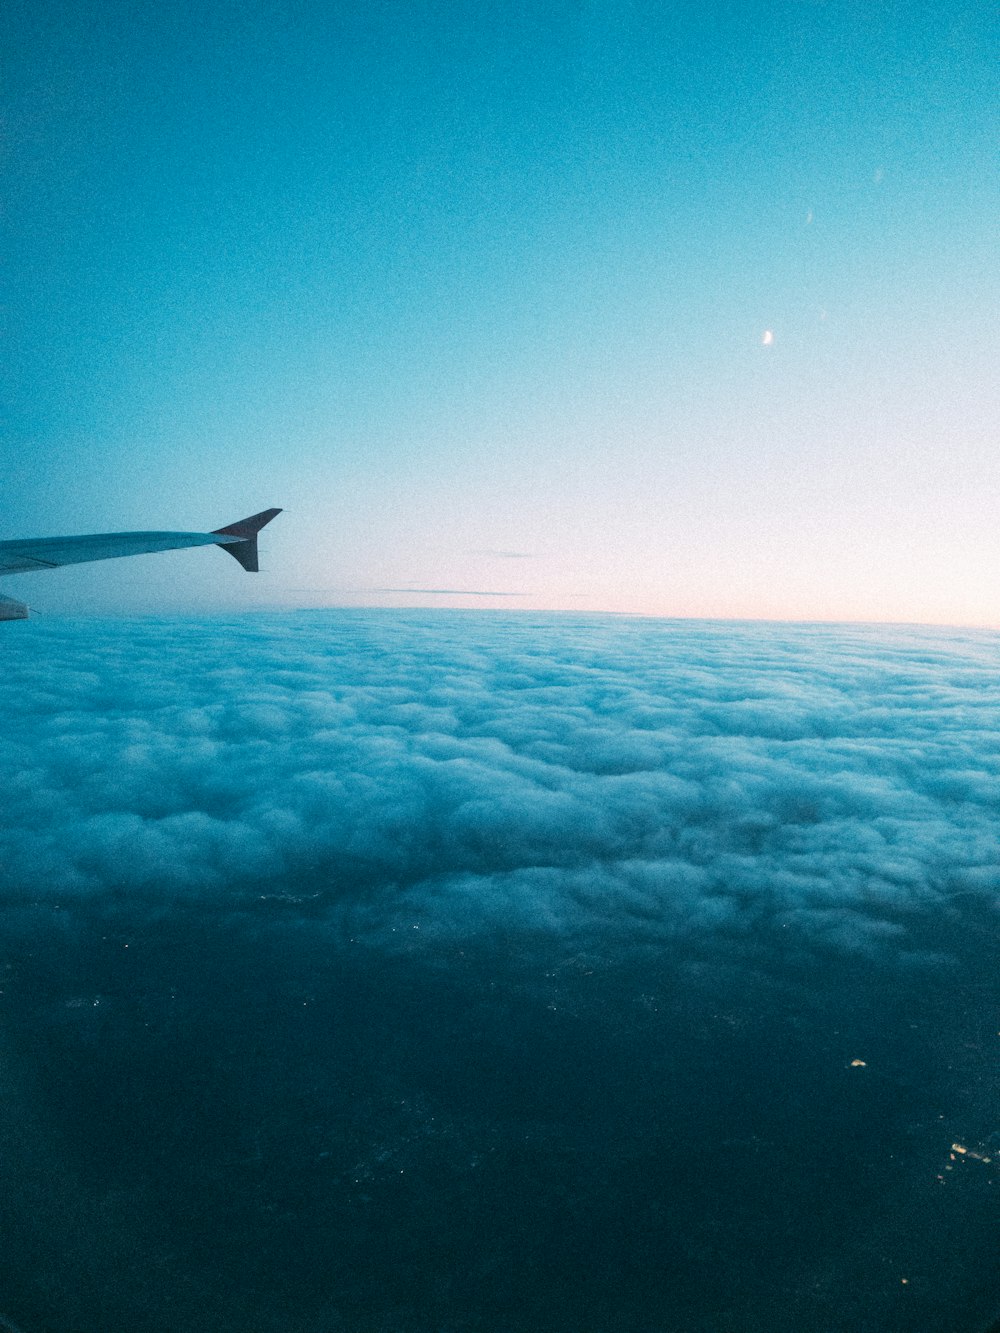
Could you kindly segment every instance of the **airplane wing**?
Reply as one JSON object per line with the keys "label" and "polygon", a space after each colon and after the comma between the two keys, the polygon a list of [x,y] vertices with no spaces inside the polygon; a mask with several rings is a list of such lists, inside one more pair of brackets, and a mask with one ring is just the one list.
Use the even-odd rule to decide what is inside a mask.
{"label": "airplane wing", "polygon": [[[282,510],[272,508],[209,533],[148,531],[0,541],[0,576],[85,562],[206,545],[219,545],[235,558],[246,571],[258,571],[257,534]],[[0,596],[0,620],[25,618],[29,612],[25,604]]]}

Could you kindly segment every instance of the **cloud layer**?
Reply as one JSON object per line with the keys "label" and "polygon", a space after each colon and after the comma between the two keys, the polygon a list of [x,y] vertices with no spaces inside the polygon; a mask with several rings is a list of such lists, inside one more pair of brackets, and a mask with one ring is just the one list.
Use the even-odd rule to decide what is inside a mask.
{"label": "cloud layer", "polygon": [[662,1330],[937,1329],[986,1321],[995,1203],[995,1003],[1000,743],[997,636],[900,629],[718,624],[503,614],[354,611],[206,621],[20,622],[0,637],[5,728],[0,755],[0,899],[4,907],[0,1088],[0,1278],[5,1314],[20,1326],[291,1333]]}
{"label": "cloud layer", "polygon": [[1000,888],[1000,641],[994,634],[897,628],[758,625],[460,613],[323,612],[232,621],[32,622],[5,631],[0,886],[9,894],[63,898],[123,891],[169,900],[193,895],[237,901],[277,894],[307,901],[360,935],[387,943],[407,930],[450,939],[497,930],[567,937],[575,947],[647,944],[678,937],[738,938],[775,929],[796,943],[852,951],[913,950],[912,925]]}

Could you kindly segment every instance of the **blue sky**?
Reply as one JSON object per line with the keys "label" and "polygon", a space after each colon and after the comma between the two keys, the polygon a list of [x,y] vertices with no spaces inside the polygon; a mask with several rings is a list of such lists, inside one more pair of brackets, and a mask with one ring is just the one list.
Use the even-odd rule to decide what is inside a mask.
{"label": "blue sky", "polygon": [[52,611],[344,604],[486,604],[487,599],[375,591],[386,588],[480,589],[517,594],[502,605],[683,615],[998,623],[996,295],[995,46],[989,5],[520,3],[233,6],[211,2],[198,8],[12,4],[5,9],[5,208],[4,537],[130,528],[211,528],[274,503],[289,512],[266,533],[265,573],[254,582],[199,551],[71,571],[5,587]]}

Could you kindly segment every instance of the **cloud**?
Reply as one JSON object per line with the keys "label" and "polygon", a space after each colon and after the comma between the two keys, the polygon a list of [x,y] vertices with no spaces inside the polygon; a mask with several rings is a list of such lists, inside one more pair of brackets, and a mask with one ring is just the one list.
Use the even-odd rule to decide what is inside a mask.
{"label": "cloud", "polygon": [[532,559],[537,558],[535,553],[491,548],[481,548],[471,553],[502,559]]}
{"label": "cloud", "polygon": [[[812,1278],[827,1269],[843,1326],[892,1317],[883,1239],[896,1235],[901,1274],[934,1273],[943,1238],[964,1261],[930,1296],[948,1316],[967,1306],[992,1233],[974,1175],[940,1186],[954,1141],[987,1155],[992,1111],[981,1055],[993,1033],[1000,780],[996,636],[901,629],[706,624],[526,613],[335,611],[211,621],[20,622],[3,638],[0,881],[4,912],[2,1082],[7,1309],[24,1326],[161,1328],[165,1308],[183,1328],[333,1329],[492,1326],[578,1329],[598,1307],[607,1327],[638,1327],[651,1310],[692,1309],[692,1327],[720,1328],[734,1290],[765,1327],[802,1328],[831,1313]],[[554,1236],[565,1237],[551,1282],[533,1283]],[[734,1278],[717,1291],[701,1281],[708,1253]],[[580,1286],[578,1254],[605,1255],[595,1284]],[[788,1216],[821,1219],[790,1254]],[[841,1198],[829,1180],[861,1182]]]}
{"label": "cloud", "polygon": [[368,590],[379,593],[393,593],[451,596],[508,597],[518,597],[531,595],[525,592],[486,590],[429,588],[415,587],[400,587],[398,588],[377,588]]}
{"label": "cloud", "polygon": [[791,948],[904,954],[925,946],[929,926],[971,895],[992,902],[1000,885],[1000,711],[994,686],[1000,646],[993,634],[907,629],[634,621],[618,618],[367,612],[304,613],[230,621],[30,622],[5,639],[0,886],[6,894],[63,900],[126,892],[162,903],[191,896],[229,905],[284,893],[375,944],[394,947],[416,926],[423,940],[451,941],[501,931],[613,952],[677,939],[737,948],[762,933],[778,932]]}

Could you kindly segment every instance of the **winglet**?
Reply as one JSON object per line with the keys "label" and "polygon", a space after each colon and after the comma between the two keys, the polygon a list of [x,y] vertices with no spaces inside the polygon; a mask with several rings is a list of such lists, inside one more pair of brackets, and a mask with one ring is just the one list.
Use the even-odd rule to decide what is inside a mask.
{"label": "winglet", "polygon": [[29,609],[27,604],[5,596],[0,596],[0,621],[19,619],[27,619],[29,615]]}
{"label": "winglet", "polygon": [[230,538],[232,540],[216,543],[230,554],[249,572],[258,572],[258,560],[257,536],[260,530],[282,511],[278,508],[271,508],[220,529],[214,530],[211,535]]}

